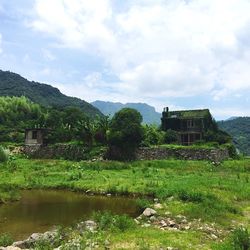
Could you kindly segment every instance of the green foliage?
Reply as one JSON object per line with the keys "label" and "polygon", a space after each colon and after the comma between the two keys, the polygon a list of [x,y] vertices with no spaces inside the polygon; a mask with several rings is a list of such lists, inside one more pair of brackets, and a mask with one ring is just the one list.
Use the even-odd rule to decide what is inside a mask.
{"label": "green foliage", "polygon": [[122,232],[124,232],[128,229],[133,228],[135,225],[133,219],[132,219],[126,215],[113,215],[113,214],[109,212],[103,212],[105,213],[96,212],[98,213],[94,213],[93,216],[94,219],[98,224],[99,229],[103,230],[107,230],[112,229],[112,230],[116,229]]}
{"label": "green foliage", "polygon": [[164,135],[166,134],[157,127],[158,126],[152,125],[144,125],[143,128],[144,132],[143,133],[143,139],[142,144],[143,146],[158,145],[162,144],[164,140]]}
{"label": "green foliage", "polygon": [[165,132],[164,141],[164,143],[170,144],[173,143],[177,143],[178,141],[178,133],[176,131],[169,129]]}
{"label": "green foliage", "polygon": [[135,153],[141,142],[143,137],[143,130],[141,125],[142,119],[141,114],[137,111],[133,109],[128,108],[124,108],[115,114],[111,121],[110,129],[109,134],[109,151],[108,149],[107,157],[111,159],[122,160],[131,160],[135,158]]}
{"label": "green foliage", "polygon": [[1,236],[0,234],[0,247],[6,247],[11,245],[14,241],[10,235],[6,234],[2,234]]}
{"label": "green foliage", "polygon": [[204,135],[204,140],[207,142],[218,142],[220,144],[230,143],[231,141],[231,136],[227,133],[223,131],[219,130],[212,130],[210,129],[206,131]]}
{"label": "green foliage", "polygon": [[219,128],[225,131],[230,134],[233,138],[234,146],[235,144],[236,148],[246,155],[250,155],[250,117],[240,117],[230,120],[222,121],[218,122],[218,124]]}
{"label": "green foliage", "polygon": [[137,205],[140,210],[143,211],[148,207],[150,207],[151,204],[149,200],[147,199],[137,199],[136,202]]}
{"label": "green foliage", "polygon": [[101,112],[90,104],[84,101],[77,98],[67,96],[61,93],[58,89],[53,87],[49,85],[43,84],[37,82],[29,81],[17,74],[11,72],[7,72],[0,70],[0,96],[24,96],[32,101],[41,105],[45,107],[52,107],[61,109],[67,107],[76,107],[81,109],[84,113],[86,115],[93,118],[97,115],[102,116]]}
{"label": "green foliage", "polygon": [[43,126],[45,118],[45,114],[41,107],[37,104],[35,104],[30,101],[25,97],[0,97],[0,141],[23,142],[24,138],[24,129],[28,127]]}
{"label": "green foliage", "polygon": [[239,158],[239,154],[238,156],[236,149],[234,145],[230,143],[225,144],[223,146],[227,148],[229,153],[229,156],[234,159],[238,159]]}
{"label": "green foliage", "polygon": [[232,236],[232,241],[233,249],[236,250],[249,250],[250,248],[250,235],[247,229],[242,227],[241,227],[234,230]]}
{"label": "green foliage", "polygon": [[0,145],[0,163],[3,162],[3,163],[8,161],[9,157],[8,151],[5,149]]}

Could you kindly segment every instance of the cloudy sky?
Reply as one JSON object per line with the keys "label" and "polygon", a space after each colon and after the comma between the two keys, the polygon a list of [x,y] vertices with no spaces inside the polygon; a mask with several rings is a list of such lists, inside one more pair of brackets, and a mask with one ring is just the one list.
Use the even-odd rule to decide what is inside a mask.
{"label": "cloudy sky", "polygon": [[31,80],[47,83],[57,87],[65,94],[79,97],[87,101],[102,100],[125,102],[145,102],[154,106],[159,112],[166,105],[171,109],[202,108],[208,107],[217,119],[227,118],[231,116],[243,116],[250,115],[250,0],[66,0],[0,0],[0,68],[18,73]]}

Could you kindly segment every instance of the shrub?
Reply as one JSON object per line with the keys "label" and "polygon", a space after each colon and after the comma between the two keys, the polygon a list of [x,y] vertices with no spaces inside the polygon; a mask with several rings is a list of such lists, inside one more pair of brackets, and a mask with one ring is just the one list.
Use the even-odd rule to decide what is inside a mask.
{"label": "shrub", "polygon": [[100,213],[101,212],[94,213],[93,217],[96,222],[98,223],[99,229],[103,230],[116,229],[117,229],[123,232],[130,228],[134,227],[135,224],[134,223],[132,219],[126,215],[114,215],[111,213],[107,211],[108,212]]}
{"label": "shrub", "polygon": [[185,190],[180,190],[178,193],[178,195],[179,199],[183,201],[194,202],[200,202],[204,201],[206,197],[205,196],[205,195],[199,192],[189,192]]}
{"label": "shrub", "polygon": [[9,154],[8,151],[1,146],[0,147],[0,162],[7,162],[9,158]]}
{"label": "shrub", "polygon": [[178,133],[176,131],[169,129],[165,132],[164,141],[165,143],[169,144],[173,143],[177,143],[178,141]]}
{"label": "shrub", "polygon": [[114,226],[118,229],[123,232],[127,230],[128,229],[133,228],[135,224],[134,223],[132,219],[126,215],[116,215],[114,218]]}
{"label": "shrub", "polygon": [[142,117],[140,113],[134,109],[124,108],[115,114],[111,121],[110,130],[108,136],[108,144],[109,146],[107,154],[107,158],[115,160],[129,161],[135,159],[136,155],[136,150],[139,146],[142,140],[143,136],[143,130],[141,125]]}
{"label": "shrub", "polygon": [[238,156],[236,149],[234,145],[230,143],[226,143],[228,144],[225,144],[225,146],[227,149],[230,157],[234,159],[238,159],[239,158],[239,154]]}
{"label": "shrub", "polygon": [[148,207],[150,207],[150,203],[149,200],[145,199],[137,199],[136,202],[136,204],[141,211],[142,211]]}
{"label": "shrub", "polygon": [[2,234],[1,236],[0,234],[0,246],[2,247],[6,247],[11,245],[14,241],[10,235],[6,234]]}
{"label": "shrub", "polygon": [[247,229],[246,229],[242,227],[235,229],[232,235],[232,241],[234,249],[235,250],[249,250],[250,248],[250,235]]}
{"label": "shrub", "polygon": [[109,212],[103,212],[105,213],[96,212],[98,213],[94,213],[93,216],[94,220],[98,223],[98,225],[101,230],[106,229],[106,230],[110,228],[113,225],[114,221],[113,215]]}

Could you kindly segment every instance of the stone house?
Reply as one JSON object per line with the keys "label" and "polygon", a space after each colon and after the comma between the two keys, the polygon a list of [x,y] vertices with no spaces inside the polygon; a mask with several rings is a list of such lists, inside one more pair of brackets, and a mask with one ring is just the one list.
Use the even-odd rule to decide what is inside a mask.
{"label": "stone house", "polygon": [[27,128],[25,131],[25,145],[28,146],[40,146],[44,144],[46,140],[46,138],[45,138],[47,134],[47,129],[43,128]]}
{"label": "stone house", "polygon": [[173,111],[169,111],[169,107],[165,107],[162,113],[161,126],[163,131],[166,131],[170,129],[176,131],[178,135],[178,141],[183,145],[190,145],[194,143],[203,139],[204,134],[212,125],[213,121],[209,109],[191,110]]}

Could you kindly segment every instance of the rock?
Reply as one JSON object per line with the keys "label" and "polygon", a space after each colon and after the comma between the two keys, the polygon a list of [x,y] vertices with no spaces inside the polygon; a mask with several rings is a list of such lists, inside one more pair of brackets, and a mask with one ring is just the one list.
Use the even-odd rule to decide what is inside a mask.
{"label": "rock", "polygon": [[211,238],[215,240],[219,238],[214,234],[211,234]]}
{"label": "rock", "polygon": [[109,193],[105,196],[110,197],[112,195]]}
{"label": "rock", "polygon": [[7,246],[9,247],[0,247],[0,250],[21,250],[21,248],[12,246]]}
{"label": "rock", "polygon": [[91,220],[88,220],[84,222],[86,230],[91,231],[93,232],[97,227],[97,226],[96,222],[95,222]]}
{"label": "rock", "polygon": [[167,211],[166,210],[165,215],[171,215],[171,212]]}
{"label": "rock", "polygon": [[58,233],[55,231],[47,231],[49,232],[41,233],[34,233],[28,238],[26,240],[14,242],[12,245],[13,247],[22,248],[20,249],[29,248],[35,244],[35,242],[36,242],[40,240],[46,240],[50,242],[54,242],[53,241]]}
{"label": "rock", "polygon": [[157,209],[162,209],[163,208],[162,204],[158,203],[156,203],[155,205],[154,203],[154,208]]}
{"label": "rock", "polygon": [[173,201],[174,200],[174,196],[172,196],[166,199],[169,201]]}
{"label": "rock", "polygon": [[161,227],[167,227],[167,223],[163,220],[160,221]]}
{"label": "rock", "polygon": [[135,223],[138,225],[141,223],[136,219],[134,219]]}
{"label": "rock", "polygon": [[142,216],[141,215],[136,218],[138,220],[142,220]]}
{"label": "rock", "polygon": [[151,216],[150,219],[151,222],[153,222],[157,220],[158,219],[154,216]]}
{"label": "rock", "polygon": [[168,224],[170,227],[174,227],[176,225],[175,221],[171,220],[168,220]]}
{"label": "rock", "polygon": [[157,202],[160,200],[158,198],[154,198],[154,202],[158,203]]}
{"label": "rock", "polygon": [[146,208],[143,213],[144,216],[149,217],[157,214],[158,213],[154,210],[150,208]]}
{"label": "rock", "polygon": [[143,227],[150,227],[150,224],[148,223],[146,223],[141,226]]}

